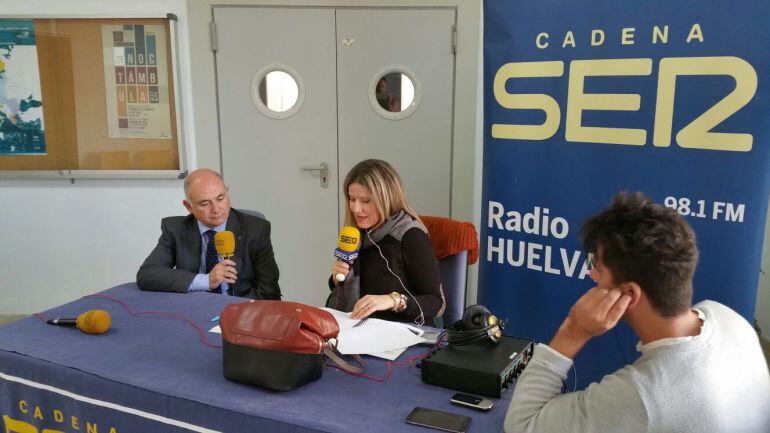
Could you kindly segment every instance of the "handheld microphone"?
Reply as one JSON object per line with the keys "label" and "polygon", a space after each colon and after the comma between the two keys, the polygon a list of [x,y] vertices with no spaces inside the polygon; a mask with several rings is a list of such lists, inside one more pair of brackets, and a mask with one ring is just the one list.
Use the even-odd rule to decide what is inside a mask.
{"label": "handheld microphone", "polygon": [[230,259],[234,255],[235,247],[235,240],[233,232],[229,231],[223,231],[215,234],[214,241],[216,250],[219,255],[224,259]]}
{"label": "handheld microphone", "polygon": [[[357,228],[350,226],[345,226],[341,229],[338,241],[338,248],[335,249],[334,253],[334,257],[351,265],[358,256],[361,240],[359,231]],[[345,279],[345,274],[339,273],[335,275],[335,280],[342,283]]]}
{"label": "handheld microphone", "polygon": [[93,334],[100,334],[105,332],[109,329],[111,322],[111,318],[108,312],[101,310],[89,310],[75,318],[65,318],[49,319],[47,322],[48,324],[61,326],[76,327],[84,333]]}

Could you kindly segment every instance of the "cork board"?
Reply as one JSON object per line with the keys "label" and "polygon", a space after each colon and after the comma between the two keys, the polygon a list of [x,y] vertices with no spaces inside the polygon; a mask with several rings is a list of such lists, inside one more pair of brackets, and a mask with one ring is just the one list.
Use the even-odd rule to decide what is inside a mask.
{"label": "cork board", "polygon": [[170,25],[169,19],[34,19],[46,152],[38,154],[0,154],[0,170],[10,171],[107,170],[180,170]]}

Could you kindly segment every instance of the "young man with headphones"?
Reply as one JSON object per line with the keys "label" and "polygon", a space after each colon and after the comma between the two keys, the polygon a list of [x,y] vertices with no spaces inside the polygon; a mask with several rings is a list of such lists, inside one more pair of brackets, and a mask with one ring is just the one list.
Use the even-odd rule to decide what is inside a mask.
{"label": "young man with headphones", "polygon": [[[518,381],[505,422],[505,432],[511,432],[770,432],[770,375],[755,332],[748,322],[728,307],[713,301],[704,301],[692,306],[692,279],[699,255],[693,230],[676,211],[654,203],[642,194],[619,193],[609,208],[588,220],[582,230],[586,250],[594,252],[594,265],[590,275],[597,284],[576,302],[549,345],[538,344],[531,360]],[[563,384],[575,356],[590,339],[612,329],[622,317],[640,338],[638,360],[580,391],[560,395]]]}

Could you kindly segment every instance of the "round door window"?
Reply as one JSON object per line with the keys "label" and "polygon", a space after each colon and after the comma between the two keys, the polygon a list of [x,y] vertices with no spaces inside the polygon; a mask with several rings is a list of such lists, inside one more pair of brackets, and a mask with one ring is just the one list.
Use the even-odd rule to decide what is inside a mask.
{"label": "round door window", "polygon": [[263,114],[275,119],[283,119],[291,116],[298,111],[303,100],[304,90],[300,80],[289,68],[282,66],[271,66],[255,74],[252,80],[251,91],[252,102]]}
{"label": "round door window", "polygon": [[406,71],[404,67],[392,67],[375,75],[370,88],[369,97],[372,106],[377,113],[386,118],[392,120],[397,120],[407,117],[416,110],[421,95],[419,83],[414,79],[414,75]]}

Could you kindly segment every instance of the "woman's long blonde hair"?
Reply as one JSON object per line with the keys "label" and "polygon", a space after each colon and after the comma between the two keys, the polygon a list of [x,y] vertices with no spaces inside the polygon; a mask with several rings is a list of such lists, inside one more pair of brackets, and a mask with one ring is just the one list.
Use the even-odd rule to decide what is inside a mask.
{"label": "woman's long blonde hair", "polygon": [[348,173],[344,182],[343,191],[346,199],[345,216],[345,225],[357,226],[349,204],[349,186],[353,183],[357,183],[367,188],[370,193],[379,212],[379,221],[378,225],[383,223],[388,218],[403,209],[408,214],[420,222],[419,217],[407,201],[400,176],[390,164],[385,161],[376,159],[367,159],[356,164]]}

